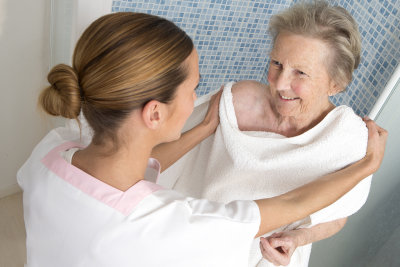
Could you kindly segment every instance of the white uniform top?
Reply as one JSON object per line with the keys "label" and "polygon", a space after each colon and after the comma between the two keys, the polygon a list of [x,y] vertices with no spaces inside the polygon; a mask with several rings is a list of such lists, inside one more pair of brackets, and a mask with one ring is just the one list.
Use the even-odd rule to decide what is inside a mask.
{"label": "white uniform top", "polygon": [[[259,210],[254,201],[236,201],[224,204],[186,197],[174,191],[167,190],[152,182],[144,180],[140,181],[124,192],[106,184],[68,163],[61,155],[65,150],[82,145],[71,141],[78,136],[63,128],[59,128],[52,131],[37,145],[29,159],[17,173],[18,181],[23,190],[25,226],[27,235],[27,266],[33,267],[116,266],[157,266],[189,267],[198,266],[204,267],[217,266],[246,266],[252,241],[259,228],[260,220]],[[159,174],[160,166],[156,160],[149,159],[149,172]]]}

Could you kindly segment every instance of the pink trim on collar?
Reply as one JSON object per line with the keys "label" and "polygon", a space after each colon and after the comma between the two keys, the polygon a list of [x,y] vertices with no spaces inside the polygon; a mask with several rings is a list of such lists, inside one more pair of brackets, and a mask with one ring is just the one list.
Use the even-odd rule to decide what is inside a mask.
{"label": "pink trim on collar", "polygon": [[[61,157],[60,152],[75,147],[82,147],[82,145],[74,142],[67,142],[56,147],[52,150],[42,159],[42,163],[51,171],[68,183],[90,196],[122,213],[122,214],[127,215],[134,209],[137,204],[147,196],[158,190],[162,189],[161,186],[151,182],[143,180],[139,181],[125,192],[115,188],[99,180],[67,162]],[[158,173],[157,180],[160,172],[160,163],[155,159],[149,159],[148,168],[155,169]]]}

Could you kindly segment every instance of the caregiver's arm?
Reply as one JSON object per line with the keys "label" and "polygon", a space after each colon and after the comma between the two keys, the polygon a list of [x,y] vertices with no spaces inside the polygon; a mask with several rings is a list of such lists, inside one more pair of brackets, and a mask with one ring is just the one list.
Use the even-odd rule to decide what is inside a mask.
{"label": "caregiver's arm", "polygon": [[178,140],[166,143],[161,144],[155,147],[152,151],[151,156],[159,161],[161,166],[161,172],[165,170],[207,137],[214,133],[219,123],[219,103],[222,91],[221,89],[218,93],[212,96],[210,101],[207,113],[203,121],[192,129],[185,132],[181,136]]}
{"label": "caregiver's arm", "polygon": [[278,266],[281,265],[285,266],[289,264],[293,253],[297,247],[322,240],[334,235],[343,228],[348,218],[343,218],[333,221],[319,224],[309,228],[304,228],[291,230],[272,234],[272,235],[265,238],[261,236],[260,243],[260,247],[263,257],[272,263]]}
{"label": "caregiver's arm", "polygon": [[255,201],[260,208],[261,222],[258,234],[255,236],[259,236],[279,227],[293,222],[303,218],[308,215],[333,203],[343,195],[354,187],[360,181],[376,171],[379,167],[383,157],[387,135],[387,131],[381,128],[370,120],[366,120],[369,135],[368,138],[368,144],[366,156],[362,159],[351,165],[339,171],[324,176],[312,182],[282,195],[273,198],[257,200]]}

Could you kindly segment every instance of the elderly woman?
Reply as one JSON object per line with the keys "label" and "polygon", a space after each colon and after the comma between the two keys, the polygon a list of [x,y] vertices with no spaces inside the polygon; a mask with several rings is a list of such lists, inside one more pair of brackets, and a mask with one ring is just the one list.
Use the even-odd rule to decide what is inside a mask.
{"label": "elderly woman", "polygon": [[[165,176],[180,173],[182,177],[173,184],[174,188],[190,195],[228,203],[236,199],[256,199],[278,195],[309,182],[311,177],[315,178],[342,168],[359,159],[365,154],[367,141],[367,131],[363,122],[351,109],[345,106],[336,107],[329,101],[329,97],[343,91],[351,80],[353,71],[358,66],[360,59],[360,38],[357,25],[349,13],[343,8],[330,6],[324,1],[297,4],[270,19],[270,31],[275,39],[270,59],[267,85],[252,81],[242,81],[235,84],[230,83],[226,85],[220,101],[220,125],[214,136],[207,139],[175,165],[166,171]],[[261,239],[261,255],[259,247],[259,239],[255,241],[249,262],[250,266],[288,265],[290,260],[290,266],[307,266],[311,249],[311,243],[328,237],[340,230],[346,221],[346,217],[354,213],[366,202],[371,180],[367,179],[346,195],[328,208],[314,214],[304,220],[277,230],[266,239]]]}
{"label": "elderly woman", "polygon": [[[360,59],[361,42],[356,23],[346,11],[339,7],[331,7],[322,1],[315,4],[302,4],[296,5],[282,13],[274,16],[270,23],[270,31],[274,37],[274,44],[270,57],[270,64],[268,74],[269,85],[264,85],[256,82],[244,81],[234,85],[232,89],[235,112],[239,129],[243,131],[263,131],[276,133],[289,138],[296,136],[307,136],[309,131],[315,130],[325,120],[328,115],[336,114],[334,123],[342,123],[357,119],[351,110],[343,106],[337,108],[329,101],[329,97],[343,91],[351,80],[353,71],[358,66]],[[273,235],[267,239],[261,239],[262,245],[261,249],[265,258],[278,265],[288,265],[291,255],[296,247],[326,238],[343,228],[346,219],[340,219],[330,223],[326,223],[307,229],[288,231]],[[364,187],[363,201],[368,193],[368,183]],[[349,116],[349,119],[340,119],[344,116]],[[304,259],[304,265],[309,261]]]}

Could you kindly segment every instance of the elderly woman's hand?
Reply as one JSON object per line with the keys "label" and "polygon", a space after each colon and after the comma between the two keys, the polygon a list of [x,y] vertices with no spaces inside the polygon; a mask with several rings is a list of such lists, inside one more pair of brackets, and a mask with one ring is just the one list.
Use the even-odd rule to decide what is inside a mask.
{"label": "elderly woman's hand", "polygon": [[369,162],[373,172],[377,171],[382,161],[384,154],[385,147],[388,134],[388,132],[384,129],[379,126],[372,120],[367,117],[363,118],[363,119],[368,129],[368,144],[365,159]]}
{"label": "elderly woman's hand", "polygon": [[205,117],[202,123],[205,127],[206,126],[208,130],[209,128],[210,134],[214,133],[216,129],[219,124],[219,104],[221,96],[224,86],[221,86],[219,92],[212,96],[210,102],[209,100],[209,105],[206,116]]}
{"label": "elderly woman's hand", "polygon": [[260,238],[260,246],[261,252],[264,258],[276,266],[281,266],[281,265],[285,266],[289,264],[293,253],[299,245],[299,238],[302,236],[299,234],[299,230],[290,230],[292,231],[287,231],[273,234],[265,238],[263,237]]}

